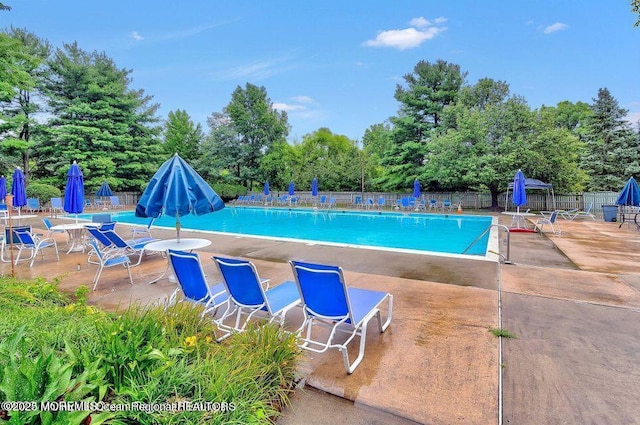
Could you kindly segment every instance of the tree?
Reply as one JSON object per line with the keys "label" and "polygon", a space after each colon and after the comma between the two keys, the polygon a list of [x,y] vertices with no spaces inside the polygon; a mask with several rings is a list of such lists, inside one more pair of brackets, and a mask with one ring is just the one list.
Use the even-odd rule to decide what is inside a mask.
{"label": "tree", "polygon": [[29,71],[38,65],[38,59],[29,53],[25,47],[19,40],[0,32],[0,103],[2,107],[0,111],[0,150],[3,154],[0,158],[0,167],[6,170],[18,164],[16,160],[22,161],[22,156],[26,149],[24,141],[19,139],[20,129],[25,120],[23,116],[13,113],[10,106],[23,90],[27,91],[33,89],[35,82]]}
{"label": "tree", "polygon": [[51,46],[49,42],[41,39],[26,30],[12,28],[9,35],[20,42],[21,48],[32,60],[21,61],[19,65],[31,78],[34,84],[27,86],[17,87],[14,97],[3,105],[5,121],[1,127],[3,133],[7,131],[10,136],[5,140],[4,149],[7,153],[14,153],[21,156],[23,171],[28,182],[30,173],[29,152],[32,145],[32,135],[37,134],[40,124],[36,118],[43,109],[43,96],[41,87],[46,75],[45,64],[51,52]]}
{"label": "tree", "polygon": [[638,162],[638,146],[628,122],[623,119],[628,112],[619,106],[617,101],[606,88],[601,88],[591,107],[593,114],[588,119],[585,133],[586,149],[582,161],[583,166],[591,178],[589,186],[590,190],[611,190],[616,191],[620,189],[630,174],[640,169]]}
{"label": "tree", "polygon": [[231,95],[231,100],[223,111],[231,120],[231,127],[237,136],[235,149],[239,152],[239,160],[233,165],[237,173],[237,177],[243,181],[244,185],[251,189],[254,181],[259,178],[258,171],[260,160],[264,154],[276,141],[285,139],[289,131],[286,112],[273,109],[273,104],[267,95],[267,91],[264,87],[260,87],[247,83],[244,89],[238,85]]}
{"label": "tree", "polygon": [[638,19],[634,25],[635,26],[640,26],[640,0],[632,0],[631,4],[632,8],[632,12],[638,14]]}
{"label": "tree", "polygon": [[164,145],[165,153],[169,155],[177,152],[180,156],[188,162],[191,162],[197,159],[200,145],[204,137],[200,123],[195,125],[186,111],[178,109],[179,110],[169,112],[168,117],[164,125]]}
{"label": "tree", "polygon": [[159,105],[149,105],[151,97],[145,95],[143,91],[130,89],[129,70],[117,68],[114,62],[103,53],[87,53],[74,44],[64,44],[63,49],[58,49],[49,63],[50,77],[46,84],[46,90],[52,115],[47,136],[38,142],[36,151],[37,175],[60,187],[64,184],[69,164],[75,159],[82,166],[86,184],[88,188],[97,188],[106,177],[114,190],[140,190],[147,184],[150,177],[164,158],[161,146],[157,138],[160,129],[157,125],[158,119],[155,114]]}
{"label": "tree", "polygon": [[238,136],[232,125],[230,117],[224,113],[220,112],[215,112],[207,119],[207,123],[210,129],[208,134],[203,141],[200,147],[200,156],[193,167],[207,180],[212,182],[221,180],[226,183],[234,183],[239,184],[241,181],[241,173],[243,169],[243,153],[238,147]]}
{"label": "tree", "polygon": [[334,134],[327,128],[321,128],[316,131],[304,136],[302,142],[293,147],[299,162],[294,169],[293,174],[294,180],[310,186],[312,179],[316,176],[322,190],[338,191],[343,190],[359,190],[360,186],[362,167],[363,166],[356,142],[343,135]]}
{"label": "tree", "polygon": [[461,87],[465,80],[467,73],[461,72],[459,65],[451,64],[439,59],[436,63],[421,61],[415,66],[413,72],[404,76],[407,87],[396,85],[395,98],[401,104],[398,116],[390,119],[394,127],[393,139],[394,143],[381,162],[386,166],[386,173],[378,180],[387,190],[391,190],[410,186],[413,180],[422,168],[422,163],[426,150],[426,145],[432,135],[433,131],[441,125],[441,120],[445,107],[454,103]]}

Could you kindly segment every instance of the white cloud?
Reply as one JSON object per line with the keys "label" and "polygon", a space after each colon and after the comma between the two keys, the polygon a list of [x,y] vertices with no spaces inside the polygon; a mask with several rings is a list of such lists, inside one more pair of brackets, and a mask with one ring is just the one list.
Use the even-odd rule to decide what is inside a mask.
{"label": "white cloud", "polygon": [[305,106],[301,105],[290,104],[277,102],[274,102],[272,105],[273,108],[282,111],[290,112],[293,111],[302,111],[307,109]]}
{"label": "white cloud", "polygon": [[433,38],[444,29],[431,27],[423,31],[416,30],[415,28],[409,28],[401,30],[390,30],[379,33],[375,39],[366,41],[363,45],[371,47],[390,47],[402,50],[418,47],[425,41]]}
{"label": "white cloud", "polygon": [[131,36],[134,40],[139,41],[143,40],[144,38],[136,31],[132,31]]}
{"label": "white cloud", "polygon": [[310,103],[314,103],[315,101],[314,99],[308,96],[300,95],[302,96],[295,96],[291,98],[293,100],[299,103],[306,103],[306,104]]}
{"label": "white cloud", "polygon": [[368,40],[362,44],[369,47],[389,47],[401,50],[409,49],[419,47],[424,41],[432,39],[440,33],[446,30],[446,27],[439,27],[434,24],[445,23],[447,19],[443,17],[436,18],[433,23],[423,17],[413,18],[410,22],[411,28],[402,29],[388,30],[379,32],[375,39]]}
{"label": "white cloud", "polygon": [[431,25],[431,23],[423,17],[418,17],[420,18],[413,18],[410,22],[410,26],[414,27],[421,28],[427,27]]}
{"label": "white cloud", "polygon": [[444,17],[439,17],[435,19],[434,18],[434,23],[437,24],[441,24],[447,22],[448,19]]}
{"label": "white cloud", "polygon": [[634,126],[639,124],[640,122],[640,111],[635,111],[637,112],[629,112],[625,118],[625,120],[629,122]]}
{"label": "white cloud", "polygon": [[544,28],[543,32],[545,33],[543,34],[550,34],[555,32],[564,30],[570,27],[566,24],[560,22],[556,22],[556,23],[550,25]]}

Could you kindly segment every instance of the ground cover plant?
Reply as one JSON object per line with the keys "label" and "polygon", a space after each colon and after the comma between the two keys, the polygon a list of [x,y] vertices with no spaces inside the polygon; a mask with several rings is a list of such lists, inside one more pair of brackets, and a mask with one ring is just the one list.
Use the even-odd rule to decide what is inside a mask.
{"label": "ground cover plant", "polygon": [[[24,281],[0,276],[0,402],[23,402],[0,411],[0,424],[119,424],[272,423],[293,387],[297,354],[294,337],[274,326],[254,327],[219,344],[215,342],[215,328],[211,322],[200,318],[200,310],[184,303],[173,306],[134,306],[117,313],[107,313],[85,303],[86,291],[80,289],[74,298],[59,291],[56,283],[42,280]],[[66,410],[52,402],[78,402],[74,408]],[[78,410],[78,406],[89,406],[88,410]]]}

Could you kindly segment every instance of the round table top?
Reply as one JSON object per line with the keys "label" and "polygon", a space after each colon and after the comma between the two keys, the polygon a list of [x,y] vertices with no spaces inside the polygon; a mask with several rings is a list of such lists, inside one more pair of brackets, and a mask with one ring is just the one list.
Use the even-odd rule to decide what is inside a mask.
{"label": "round table top", "polygon": [[526,217],[535,216],[538,214],[532,213],[523,212],[511,211],[503,211],[505,212],[501,212],[501,214],[515,216],[521,216]]}
{"label": "round table top", "polygon": [[[29,219],[38,217],[38,215],[22,215],[12,214],[10,218],[13,220]],[[7,214],[6,218],[9,218]],[[3,218],[4,220],[4,217]]]}
{"label": "round table top", "polygon": [[175,239],[162,240],[148,243],[144,246],[145,250],[154,251],[165,251],[169,249],[176,250],[188,251],[203,248],[211,245],[211,241],[207,239],[193,238],[180,238],[179,242]]}
{"label": "round table top", "polygon": [[51,229],[56,230],[75,230],[82,229],[86,227],[88,223],[67,223],[55,225],[51,227]]}

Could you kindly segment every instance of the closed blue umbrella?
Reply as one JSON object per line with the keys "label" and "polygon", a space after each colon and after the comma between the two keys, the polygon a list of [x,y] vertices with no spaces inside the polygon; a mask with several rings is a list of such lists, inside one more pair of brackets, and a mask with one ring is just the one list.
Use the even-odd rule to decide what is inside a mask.
{"label": "closed blue umbrella", "polygon": [[108,197],[113,196],[113,194],[107,181],[104,181],[96,193],[97,196],[104,197]]}
{"label": "closed blue umbrella", "polygon": [[67,174],[67,183],[65,188],[64,203],[63,207],[64,211],[70,214],[76,214],[76,223],[77,221],[77,214],[83,213],[84,205],[84,188],[83,175],[77,162],[74,160]]}
{"label": "closed blue umbrella", "polygon": [[640,189],[634,177],[631,177],[627,182],[620,193],[615,203],[619,205],[636,206],[640,206]]}
{"label": "closed blue umbrella", "polygon": [[19,167],[16,167],[13,176],[12,188],[13,202],[13,207],[17,207],[20,215],[20,208],[26,205],[27,203],[25,180],[24,175],[22,171]]}
{"label": "closed blue umbrella", "polygon": [[419,181],[416,178],[414,181],[413,193],[413,197],[418,198],[420,197],[421,193],[421,189]]}
{"label": "closed blue umbrella", "polygon": [[264,195],[269,195],[270,193],[269,183],[267,182],[265,182],[264,185]]}
{"label": "closed blue umbrella", "polygon": [[289,184],[288,190],[288,194],[292,196],[295,194],[295,185],[293,181],[292,180]]}
{"label": "closed blue umbrella", "polygon": [[4,175],[2,176],[0,176],[0,203],[4,203],[7,194],[6,185],[6,179]]}
{"label": "closed blue umbrella", "polygon": [[160,166],[158,170],[154,175],[142,195],[136,207],[135,213],[137,217],[149,217],[158,218],[162,213],[176,218],[177,239],[180,240],[180,217],[190,214],[197,215],[202,215],[221,210],[225,206],[223,201],[198,173],[181,158],[177,154]]}
{"label": "closed blue umbrella", "polygon": [[517,206],[518,213],[521,206],[527,203],[527,199],[525,187],[525,177],[521,170],[518,170],[514,176],[513,189],[513,193],[512,200],[513,204]]}
{"label": "closed blue umbrella", "polygon": [[313,178],[311,185],[311,195],[314,196],[318,196],[318,183],[317,178]]}

